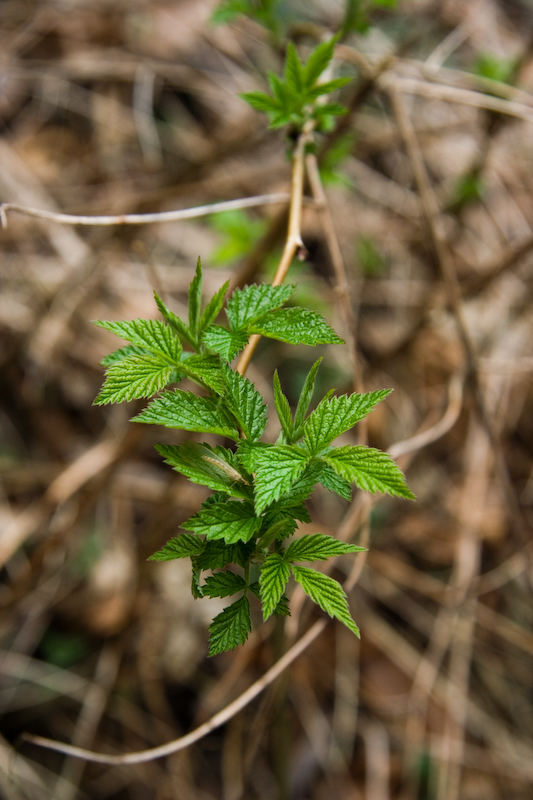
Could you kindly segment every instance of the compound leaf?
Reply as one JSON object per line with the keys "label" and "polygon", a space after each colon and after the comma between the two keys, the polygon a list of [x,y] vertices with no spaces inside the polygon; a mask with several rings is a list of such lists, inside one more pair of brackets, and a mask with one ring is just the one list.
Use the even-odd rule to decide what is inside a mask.
{"label": "compound leaf", "polygon": [[303,434],[303,423],[313,395],[317,371],[322,361],[320,357],[312,366],[307,375],[301,391],[297,406],[295,411],[294,422],[294,434],[296,439],[300,438]]}
{"label": "compound leaf", "polygon": [[212,389],[218,394],[223,394],[225,385],[224,378],[221,369],[221,364],[218,356],[212,355],[200,355],[192,354],[180,362],[180,369],[188,376],[195,381]]}
{"label": "compound leaf", "polygon": [[208,655],[212,656],[234,648],[245,642],[251,629],[249,602],[245,595],[226,608],[214,619],[209,628],[209,648]]}
{"label": "compound leaf", "polygon": [[357,393],[336,397],[324,398],[310,415],[304,425],[305,441],[310,453],[316,454],[344,432],[350,429],[370,412],[374,406],[388,395],[392,390],[386,389],[362,394]]}
{"label": "compound leaf", "polygon": [[158,320],[137,319],[129,321],[94,321],[97,326],[104,328],[137,346],[145,348],[151,353],[161,355],[166,358],[168,363],[175,364],[179,361],[180,354],[182,349],[179,340],[168,325]]}
{"label": "compound leaf", "polygon": [[247,497],[248,493],[245,479],[229,459],[233,454],[221,448],[213,448],[206,444],[187,442],[179,445],[167,445],[163,444],[155,445],[156,450],[162,455],[166,463],[178,472],[184,475],[193,483],[204,485],[215,491],[223,492],[230,495]]}
{"label": "compound leaf", "polygon": [[110,403],[118,403],[135,399],[150,397],[158,392],[171,382],[175,373],[175,368],[165,359],[159,355],[135,355],[120,361],[107,369],[105,382],[100,392],[94,401],[94,405],[102,405]]}
{"label": "compound leaf", "polygon": [[230,362],[246,345],[248,341],[248,334],[243,331],[233,331],[217,325],[212,325],[204,332],[202,341],[208,348],[221,356],[225,361]]}
{"label": "compound leaf", "polygon": [[211,497],[202,506],[200,511],[182,524],[183,529],[207,536],[205,537],[209,540],[223,539],[227,544],[232,544],[238,541],[248,542],[261,527],[262,520],[255,515],[252,503],[224,499],[218,499]]}
{"label": "compound leaf", "polygon": [[318,534],[305,535],[298,538],[290,544],[285,554],[285,559],[289,562],[306,561],[325,560],[330,557],[341,555],[347,553],[364,551],[366,548],[342,542],[328,535],[317,533]]}
{"label": "compound leaf", "polygon": [[291,442],[293,427],[291,411],[289,403],[281,388],[277,369],[274,374],[273,382],[275,406],[282,429],[288,442]]}
{"label": "compound leaf", "polygon": [[379,492],[414,500],[414,496],[407,486],[404,475],[396,464],[388,454],[379,450],[363,446],[347,446],[332,449],[325,457],[325,461],[332,466],[337,473],[350,482],[355,482],[360,489],[374,493]]}
{"label": "compound leaf", "polygon": [[250,325],[249,329],[250,333],[257,333],[267,337],[294,344],[314,345],[332,343],[343,343],[342,339],[337,335],[320,314],[309,309],[298,307],[279,309],[258,320]]}
{"label": "compound leaf", "polygon": [[259,439],[265,430],[266,422],[266,406],[262,397],[249,380],[225,364],[223,371],[226,389],[225,399],[227,406],[236,419],[246,438],[252,441]]}
{"label": "compound leaf", "polygon": [[257,450],[254,455],[256,471],[255,478],[255,507],[258,514],[262,512],[265,508],[290,490],[296,480],[304,470],[308,462],[306,454],[294,447],[283,445],[278,445],[271,447]]}
{"label": "compound leaf", "polygon": [[194,277],[189,286],[188,294],[189,308],[189,329],[196,343],[198,341],[199,333],[199,327],[201,306],[202,284],[202,274],[200,257],[198,259]]}
{"label": "compound leaf", "polygon": [[145,410],[133,418],[134,421],[161,425],[170,428],[207,433],[216,433],[238,441],[239,435],[232,422],[215,400],[198,396],[192,393],[177,389],[172,391],[167,391],[150,403]]}
{"label": "compound leaf", "polygon": [[203,596],[216,597],[226,597],[231,596],[246,588],[246,584],[243,578],[228,570],[222,572],[218,572],[213,575],[208,577],[205,582],[201,587]]}
{"label": "compound leaf", "polygon": [[337,581],[313,569],[292,565],[291,569],[295,579],[302,587],[305,593],[325,612],[330,616],[336,618],[344,624],[359,638],[359,630],[350,613],[345,592]]}
{"label": "compound leaf", "polygon": [[205,549],[205,542],[194,535],[186,534],[181,534],[180,536],[171,538],[164,546],[163,548],[155,552],[149,556],[148,560],[161,561],[166,561],[181,558],[197,556]]}
{"label": "compound leaf", "polygon": [[303,70],[303,80],[305,85],[308,90],[314,87],[317,80],[329,64],[333,56],[335,45],[338,37],[334,37],[327,42],[324,42],[318,45],[312,52],[307,60]]}
{"label": "compound leaf", "polygon": [[275,610],[284,593],[286,585],[290,576],[290,567],[281,554],[274,553],[267,556],[261,568],[259,582],[261,600],[264,620],[266,621]]}
{"label": "compound leaf", "polygon": [[150,351],[146,348],[133,345],[128,345],[118,349],[107,355],[100,361],[100,364],[105,367],[109,367],[119,363],[125,359],[137,355],[150,355]]}
{"label": "compound leaf", "polygon": [[154,298],[159,311],[182,341],[185,341],[195,347],[195,341],[188,328],[182,320],[173,312],[169,310],[157,293],[154,290]]}
{"label": "compound leaf", "polygon": [[200,334],[207,329],[216,318],[221,310],[224,302],[225,295],[229,286],[229,281],[226,281],[223,285],[213,296],[204,309],[200,318],[199,325],[199,332]]}
{"label": "compound leaf", "polygon": [[251,323],[283,305],[290,297],[295,287],[288,284],[277,286],[252,284],[236,290],[228,301],[226,312],[232,330],[240,330],[247,327]]}

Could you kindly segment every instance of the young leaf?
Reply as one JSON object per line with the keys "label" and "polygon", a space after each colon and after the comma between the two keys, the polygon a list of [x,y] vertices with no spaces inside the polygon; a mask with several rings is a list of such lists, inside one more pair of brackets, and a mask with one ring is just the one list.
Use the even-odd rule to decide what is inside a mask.
{"label": "young leaf", "polygon": [[158,392],[171,382],[175,372],[174,366],[168,364],[167,360],[158,355],[137,355],[125,359],[108,368],[105,382],[100,392],[94,401],[94,405],[102,405],[110,403],[118,403],[135,399],[150,397]]}
{"label": "young leaf", "polygon": [[211,324],[215,320],[222,308],[224,301],[225,295],[229,286],[229,281],[226,281],[223,285],[213,296],[204,309],[200,318],[199,325],[199,334],[201,335]]}
{"label": "young leaf", "polygon": [[281,307],[290,297],[295,287],[287,284],[281,286],[261,285],[253,284],[236,290],[228,301],[226,312],[232,330],[240,330],[247,327],[251,323],[272,311]]}
{"label": "young leaf", "polygon": [[[309,91],[307,95],[310,99],[315,99],[321,95],[328,94],[340,88],[353,80],[349,77],[340,77],[329,81],[319,84]],[[344,107],[337,104],[327,104],[342,109],[339,111],[331,110],[326,113],[332,114],[344,113],[347,111]],[[326,106],[317,106],[317,110],[323,110]]]}
{"label": "young leaf", "polygon": [[161,561],[166,561],[181,558],[196,556],[200,554],[205,548],[205,542],[196,536],[188,534],[181,534],[180,536],[171,538],[164,546],[163,548],[155,552],[149,556],[148,560]]}
{"label": "young leaf", "polygon": [[129,321],[95,321],[96,325],[112,332],[135,345],[146,349],[152,353],[161,355],[166,358],[168,363],[175,364],[179,361],[181,350],[180,342],[169,326],[158,320],[137,319]]}
{"label": "young leaf", "polygon": [[290,576],[290,569],[283,556],[277,553],[273,553],[266,557],[261,568],[259,581],[260,591],[260,597],[262,605],[264,621],[266,621],[275,610],[284,593],[286,585]]}
{"label": "young leaf", "polygon": [[162,455],[166,463],[178,472],[184,475],[193,483],[204,485],[215,491],[223,492],[233,496],[247,497],[246,480],[229,460],[232,454],[222,448],[213,448],[206,444],[201,444],[193,442],[187,442],[180,445],[155,445],[155,449]]}
{"label": "young leaf", "polygon": [[150,355],[150,351],[146,348],[133,345],[127,345],[105,356],[100,362],[101,366],[108,367],[113,366],[119,363],[125,359],[135,355]]}
{"label": "young leaf", "polygon": [[289,599],[284,593],[281,598],[273,612],[274,616],[290,616],[291,614],[289,604]]}
{"label": "young leaf", "polygon": [[225,386],[224,377],[221,370],[221,364],[218,356],[192,354],[188,357],[183,359],[180,363],[180,369],[193,380],[212,389],[218,394],[223,394]]}
{"label": "young leaf", "polygon": [[195,345],[195,341],[188,328],[183,321],[172,312],[167,307],[155,291],[154,292],[154,298],[159,311],[182,341],[186,341],[194,347]]}
{"label": "young leaf", "polygon": [[248,334],[242,331],[232,331],[217,325],[211,325],[205,332],[202,340],[206,347],[220,355],[225,361],[230,362],[246,345],[248,341]]}
{"label": "young leaf", "polygon": [[329,491],[337,494],[345,500],[350,502],[351,498],[352,490],[351,484],[335,472],[332,467],[324,462],[320,462],[320,471],[318,472],[316,477],[317,481]]}
{"label": "young leaf", "polygon": [[316,345],[330,343],[343,343],[343,341],[326,322],[321,315],[308,309],[297,307],[277,310],[251,324],[248,330],[252,333],[257,333],[267,337],[294,344]]}
{"label": "young leaf", "polygon": [[294,417],[294,432],[295,440],[299,439],[303,434],[303,423],[313,395],[317,371],[322,361],[320,357],[312,366],[305,380],[304,385],[301,391]]}
{"label": "young leaf", "polygon": [[226,388],[225,400],[228,408],[235,417],[246,438],[252,441],[259,439],[265,430],[266,422],[266,406],[262,398],[253,385],[248,379],[224,365],[223,370]]}
{"label": "young leaf", "polygon": [[246,588],[246,584],[243,578],[228,570],[222,572],[218,572],[207,578],[201,589],[204,596],[215,597],[226,597],[231,596]]}
{"label": "young leaf", "polygon": [[199,512],[181,525],[186,530],[205,535],[208,540],[222,539],[229,545],[239,541],[247,542],[257,533],[263,521],[255,515],[253,507],[250,503],[224,499],[218,499],[211,497],[203,505]]}
{"label": "young leaf", "polygon": [[264,92],[255,91],[256,92],[241,93],[240,97],[246,101],[250,106],[256,110],[269,113],[276,113],[280,111],[281,107],[280,102]]}
{"label": "young leaf", "polygon": [[205,542],[205,549],[197,556],[192,557],[193,564],[193,568],[198,571],[205,570],[212,570],[225,567],[229,564],[233,563],[244,567],[249,561],[251,553],[255,546],[253,542],[249,544],[245,544],[241,542],[232,545],[228,545],[221,540],[213,540]]}
{"label": "young leaf", "polygon": [[344,624],[359,638],[359,630],[352,618],[349,611],[346,594],[340,584],[335,580],[313,569],[292,565],[291,569],[295,579],[302,587],[305,593],[330,616],[336,618]]}
{"label": "young leaf", "polygon": [[289,403],[281,388],[277,370],[275,370],[273,381],[274,393],[274,397],[277,414],[287,441],[290,443],[293,429],[292,417]]}
{"label": "young leaf", "polygon": [[245,595],[226,608],[214,619],[209,628],[209,648],[208,655],[212,656],[234,648],[245,642],[251,629],[249,602]]}
{"label": "young leaf", "polygon": [[376,404],[385,398],[392,390],[386,389],[368,393],[345,395],[338,397],[324,398],[310,415],[304,425],[305,441],[310,453],[315,454],[319,452],[344,432],[350,429],[370,412]]}
{"label": "young leaf", "polygon": [[289,41],[287,48],[284,76],[286,85],[296,95],[301,94],[304,88],[304,80],[303,67],[298,56],[295,45]]}
{"label": "young leaf", "polygon": [[328,535],[317,533],[318,534],[305,535],[298,538],[290,544],[285,554],[285,558],[287,562],[308,561],[325,560],[330,557],[352,552],[358,552],[366,550],[366,548],[353,545],[342,542]]}
{"label": "young leaf", "polygon": [[213,399],[200,397],[190,392],[179,390],[167,391],[149,404],[145,410],[133,418],[133,421],[160,425],[170,428],[207,433],[216,433],[238,441],[239,435],[232,422],[225,413]]}
{"label": "young leaf", "polygon": [[255,456],[256,471],[255,480],[255,507],[258,514],[262,512],[265,508],[290,490],[293,484],[303,471],[308,461],[306,454],[294,447],[282,445],[277,445],[270,448],[258,450]]}
{"label": "young leaf", "polygon": [[324,458],[327,463],[331,465],[336,472],[350,482],[355,482],[360,489],[373,493],[380,492],[409,499],[414,499],[413,493],[409,490],[402,472],[389,455],[379,450],[363,446],[346,446],[332,449]]}
{"label": "young leaf", "polygon": [[304,83],[307,89],[311,89],[315,84],[317,80],[329,64],[333,56],[335,45],[338,37],[334,37],[327,42],[322,43],[317,46],[310,55],[304,67],[303,76]]}
{"label": "young leaf", "polygon": [[198,258],[195,275],[189,287],[188,295],[189,303],[189,329],[196,343],[199,337],[199,325],[201,304],[202,284],[202,274],[200,257]]}

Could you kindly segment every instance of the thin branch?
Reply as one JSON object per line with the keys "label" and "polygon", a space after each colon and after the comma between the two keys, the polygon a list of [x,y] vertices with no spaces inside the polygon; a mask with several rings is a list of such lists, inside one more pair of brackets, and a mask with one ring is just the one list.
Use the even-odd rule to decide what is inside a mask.
{"label": "thin branch", "polygon": [[77,758],[81,758],[91,762],[115,765],[137,764],[147,762],[173,754],[190,746],[227,722],[263,691],[269,685],[274,682],[293,661],[317,638],[327,625],[328,619],[322,618],[315,623],[281,658],[241,695],[204,723],[186,735],[160,746],[136,752],[132,752],[120,755],[108,755],[74,746],[43,737],[24,734],[22,738],[26,741]]}
{"label": "thin branch", "polygon": [[[289,221],[287,235],[282,256],[272,283],[275,286],[281,285],[286,276],[294,257],[304,250],[301,235],[301,226],[304,174],[304,159],[305,147],[309,140],[310,130],[305,130],[299,135],[293,155],[290,201]],[[255,333],[251,337],[240,358],[236,368],[241,375],[245,374],[261,336]]]}
{"label": "thin branch", "polygon": [[211,214],[266,205],[284,203],[289,200],[289,195],[285,193],[274,193],[220,202],[184,209],[142,214],[106,215],[76,215],[60,213],[38,209],[8,202],[0,204],[0,227],[7,228],[7,212],[14,212],[36,218],[44,219],[61,224],[68,225],[97,226],[133,225],[170,222],[207,216]]}

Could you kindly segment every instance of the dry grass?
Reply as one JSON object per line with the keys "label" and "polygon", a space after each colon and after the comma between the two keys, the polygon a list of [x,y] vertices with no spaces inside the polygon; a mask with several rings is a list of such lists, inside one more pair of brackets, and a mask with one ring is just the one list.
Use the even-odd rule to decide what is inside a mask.
{"label": "dry grass", "polygon": [[[381,17],[380,34],[344,43],[337,54],[356,79],[344,98],[350,109],[342,129],[355,136],[337,170],[343,182],[309,188],[302,229],[308,259],[294,279],[304,302],[315,303],[347,337],[351,347],[326,349],[325,386],[395,387],[391,400],[369,417],[368,440],[397,456],[419,501],[415,504],[380,499],[370,512],[357,496],[350,511],[322,492],[311,501],[315,530],[371,538],[365,567],[342,558],[334,569],[353,586],[350,604],[363,633],[360,644],[337,625],[326,625],[280,679],[220,728],[178,754],[131,766],[104,766],[66,757],[19,740],[23,731],[116,755],[154,747],[191,731],[261,678],[279,654],[268,624],[236,653],[206,660],[206,629],[218,601],[191,601],[186,568],[145,562],[202,500],[202,491],[169,472],[153,453],[154,430],[129,425],[132,408],[91,408],[102,377],[98,361],[110,348],[109,337],[89,321],[153,315],[153,287],[180,313],[198,254],[203,260],[208,292],[230,277],[236,283],[272,277],[272,255],[281,252],[286,228],[285,205],[263,204],[251,210],[248,254],[215,267],[213,254],[224,238],[210,216],[132,226],[74,227],[5,210],[0,302],[2,405],[0,412],[1,710],[0,793],[8,799],[122,798],[351,800],[527,800],[533,779],[531,554],[533,416],[531,403],[533,222],[531,142],[533,113],[533,20],[518,0],[469,3],[417,0]],[[2,62],[0,200],[56,213],[110,215],[153,213],[290,190],[290,174],[282,140],[236,94],[259,87],[265,69],[279,69],[280,60],[261,29],[246,20],[218,29],[207,24],[212,2],[73,3],[5,1],[0,9]],[[248,374],[267,395],[275,365],[294,394],[313,352],[262,343]],[[470,71],[479,52],[517,61],[513,85],[489,82]],[[319,31],[336,26],[342,3],[307,3]],[[295,640],[310,627],[309,609],[298,603],[287,634]],[[482,192],[469,200],[456,189],[473,175]],[[312,43],[315,28],[298,33],[303,51]]]}

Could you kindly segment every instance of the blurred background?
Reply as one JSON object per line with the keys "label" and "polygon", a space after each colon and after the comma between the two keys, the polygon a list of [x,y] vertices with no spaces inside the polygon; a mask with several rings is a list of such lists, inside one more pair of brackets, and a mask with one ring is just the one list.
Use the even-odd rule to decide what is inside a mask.
{"label": "blurred background", "polygon": [[[169,758],[125,767],[85,763],[20,740],[25,731],[108,753],[136,751],[174,739],[208,718],[259,678],[278,656],[271,623],[260,627],[243,649],[207,660],[207,629],[220,601],[190,599],[188,565],[146,561],[198,507],[205,494],[163,465],[152,444],[185,439],[185,434],[128,424],[139,405],[91,407],[104,376],[99,360],[117,345],[113,336],[91,325],[91,320],[154,317],[153,288],[180,315],[198,255],[203,259],[206,294],[230,278],[233,286],[271,278],[285,238],[286,208],[281,204],[147,226],[70,227],[7,210],[1,235],[0,352],[1,374],[0,443],[0,795],[8,800],[283,799],[521,800],[532,797],[533,769],[531,550],[533,415],[531,402],[533,234],[533,5],[530,0],[415,0],[227,2],[204,0],[3,0],[0,6],[0,201],[84,215],[157,212],[289,189],[287,142],[238,97],[239,92],[265,89],[265,71],[281,72],[287,39],[295,41],[302,56],[345,24],[334,71],[354,77],[339,97],[350,111],[318,144],[322,176],[348,276],[357,348],[366,390],[394,386],[394,394],[369,417],[369,442],[397,456],[418,502],[379,499],[370,512],[370,552],[349,603],[363,634],[360,643],[339,624],[331,624],[274,685],[225,725],[190,748]],[[307,203],[302,224],[308,259],[293,266],[296,301],[319,310],[342,333],[344,323],[326,238],[315,209]],[[262,341],[248,374],[273,407],[271,381],[276,367],[292,401],[318,351]],[[347,348],[325,347],[319,390],[350,391],[353,381]],[[310,502],[313,530],[333,534],[347,523],[347,504],[318,490]],[[293,622],[301,635],[317,615],[306,606]],[[342,557],[333,572],[341,581],[351,571],[353,557]],[[349,534],[357,542],[366,521],[359,519]]]}

